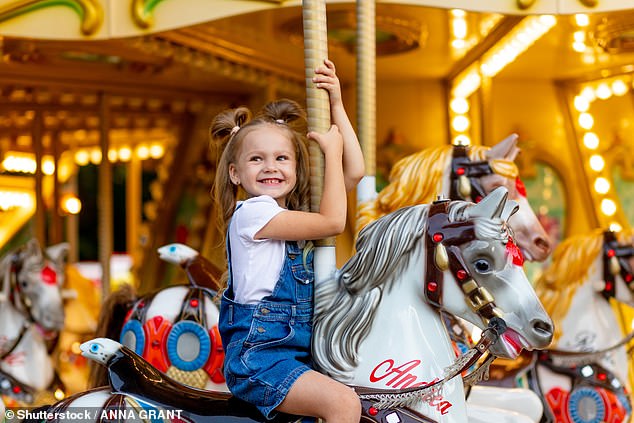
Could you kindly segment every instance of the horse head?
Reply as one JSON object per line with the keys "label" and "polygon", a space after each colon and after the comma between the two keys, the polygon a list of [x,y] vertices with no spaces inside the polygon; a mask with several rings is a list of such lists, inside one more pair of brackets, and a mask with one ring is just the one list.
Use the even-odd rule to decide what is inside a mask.
{"label": "horse head", "polygon": [[68,248],[68,244],[59,244],[42,251],[37,240],[32,239],[26,244],[14,252],[8,254],[2,261],[4,273],[4,290],[11,288],[15,307],[25,314],[45,332],[58,332],[64,327],[63,292],[62,288],[64,281],[65,265]]}
{"label": "horse head", "polygon": [[373,220],[407,206],[431,203],[440,192],[452,200],[477,201],[501,185],[508,190],[508,197],[518,203],[519,211],[513,215],[508,223],[515,233],[515,240],[528,261],[544,261],[550,253],[552,242],[527,201],[525,188],[519,178],[518,169],[514,162],[519,150],[517,146],[517,135],[512,135],[490,148],[478,146],[445,146],[423,150],[399,160],[394,166],[390,174],[390,182],[373,200],[360,204],[357,222],[359,230]]}
{"label": "horse head", "polygon": [[507,221],[518,205],[507,199],[507,190],[501,186],[477,204],[460,201],[439,201],[431,205],[420,205],[402,208],[375,221],[361,231],[356,244],[357,253],[345,264],[333,279],[317,284],[315,288],[315,314],[313,344],[313,358],[321,370],[340,380],[366,380],[373,364],[388,359],[394,361],[423,360],[431,367],[431,358],[445,354],[444,363],[438,361],[437,371],[417,376],[431,381],[455,355],[440,316],[441,310],[459,316],[483,329],[488,328],[490,322],[504,320],[507,329],[492,346],[491,352],[496,355],[515,358],[522,349],[544,348],[551,342],[553,329],[551,320],[544,310],[522,268],[522,256],[509,234]]}
{"label": "horse head", "polygon": [[553,324],[536,295],[522,268],[523,257],[507,229],[507,223],[518,207],[514,201],[507,199],[508,194],[505,188],[499,186],[477,204],[463,209],[462,214],[452,217],[445,204],[431,205],[427,233],[428,254],[424,290],[427,301],[438,308],[460,317],[483,329],[495,318],[502,319],[506,325],[506,330],[491,348],[493,355],[515,359],[523,349],[531,350],[545,348],[551,343],[553,334]]}
{"label": "horse head", "polygon": [[[588,322],[583,320],[579,313],[586,317],[593,316],[593,323],[605,325],[614,313],[608,302],[613,299],[634,307],[634,231],[608,232],[598,230],[588,234],[581,234],[570,237],[558,245],[553,255],[551,264],[545,268],[535,284],[536,292],[556,324],[555,338],[557,342],[565,329],[570,330],[582,325],[585,331],[589,330]],[[615,332],[606,326],[607,332]],[[601,334],[606,331],[597,329]],[[597,318],[601,313],[603,317]]]}
{"label": "horse head", "polygon": [[518,135],[513,134],[483,152],[483,160],[474,160],[468,157],[468,153],[461,151],[467,147],[453,146],[451,182],[451,199],[457,199],[479,201],[480,198],[491,192],[496,188],[502,186],[508,190],[508,198],[517,202],[519,209],[508,221],[509,226],[513,229],[515,240],[528,261],[543,261],[550,255],[552,243],[548,235],[529,204],[526,194],[526,190],[519,176],[518,169],[514,162],[520,150],[517,146]]}

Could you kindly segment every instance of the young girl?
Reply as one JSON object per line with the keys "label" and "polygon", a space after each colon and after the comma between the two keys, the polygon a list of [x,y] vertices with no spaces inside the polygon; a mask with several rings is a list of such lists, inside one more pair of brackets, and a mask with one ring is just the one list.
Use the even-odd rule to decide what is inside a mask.
{"label": "young girl", "polygon": [[[334,124],[326,134],[309,133],[308,137],[316,141],[324,153],[325,163],[324,184],[319,213],[308,212],[308,153],[302,132],[296,128],[305,125],[305,114],[295,102],[285,100],[269,103],[259,115],[251,120],[249,109],[239,108],[223,112],[214,119],[211,130],[213,137],[225,145],[216,173],[215,198],[222,211],[221,221],[227,229],[228,285],[222,297],[219,326],[225,351],[225,376],[228,387],[235,396],[252,403],[268,418],[273,418],[277,411],[322,418],[329,423],[345,422],[356,423],[360,420],[360,401],[350,388],[311,369],[310,345],[313,308],[313,286],[312,251],[304,241],[335,236],[344,230],[346,218],[346,189],[351,189],[363,175],[363,162],[357,139],[342,104],[340,86],[332,62],[327,61],[317,70],[314,81],[329,92]],[[248,198],[235,204],[240,190]]]}

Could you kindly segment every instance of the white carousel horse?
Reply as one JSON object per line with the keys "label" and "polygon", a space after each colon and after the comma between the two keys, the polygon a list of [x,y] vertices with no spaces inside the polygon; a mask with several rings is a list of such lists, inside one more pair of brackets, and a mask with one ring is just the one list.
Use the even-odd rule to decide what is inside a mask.
{"label": "white carousel horse", "polygon": [[55,338],[64,325],[63,299],[66,294],[62,289],[68,244],[59,244],[48,248],[43,253],[37,241],[33,239],[20,249],[7,253],[0,261],[0,276],[2,280],[2,288],[0,292],[0,394],[13,404],[33,404],[42,393],[48,390],[57,382],[52,359],[49,355],[48,342]]}
{"label": "white carousel horse", "polygon": [[608,422],[626,422],[631,415],[631,400],[628,394],[631,390],[628,374],[628,362],[631,352],[627,350],[634,333],[623,335],[619,329],[619,318],[615,313],[614,300],[634,307],[634,276],[632,269],[634,250],[634,233],[597,232],[568,238],[558,246],[553,255],[553,261],[536,282],[536,292],[555,323],[554,343],[549,350],[535,353],[529,371],[520,373],[515,383],[530,387],[542,396],[546,419],[563,423]]}
{"label": "white carousel horse", "polygon": [[[401,407],[388,410],[364,408],[363,422],[372,422],[383,416],[387,422],[466,422],[467,418],[461,370],[489,348],[492,354],[515,358],[522,349],[545,348],[552,338],[552,326],[517,260],[519,253],[507,233],[506,220],[515,208],[514,203],[506,201],[506,192],[502,187],[477,204],[459,202],[414,206],[389,215],[365,229],[358,240],[358,252],[342,269],[336,278],[317,289],[314,353],[320,369],[344,381],[358,385],[392,389],[391,393],[404,394],[397,389],[417,386],[444,377],[443,371],[453,363],[455,355],[438,313],[439,307],[464,318],[484,329],[482,346],[463,358],[464,365],[456,365],[455,377],[435,386],[433,396],[425,395],[427,402],[418,404],[414,414]],[[247,421],[264,421],[253,409],[221,392],[209,392],[181,385],[154,368],[132,351],[111,340],[96,339],[82,345],[83,354],[107,366],[110,386],[70,397],[47,410],[52,412],[70,407],[87,406],[103,409],[117,407],[131,409],[142,403],[148,409],[181,409],[190,421],[225,422],[233,415]],[[490,409],[486,420],[470,418],[470,421],[525,422],[525,417]],[[281,416],[276,421],[297,421],[297,417]],[[392,413],[404,413],[401,420],[394,420]]]}
{"label": "white carousel horse", "polygon": [[[525,258],[530,261],[544,261],[551,251],[551,241],[528,202],[525,189],[514,161],[519,151],[517,144],[517,135],[513,134],[490,148],[479,146],[448,146],[426,149],[406,157],[397,162],[391,171],[389,184],[371,200],[362,203],[359,208],[357,224],[360,229],[377,218],[402,207],[432,202],[439,194],[453,200],[466,200],[477,201],[497,187],[502,186],[508,189],[509,198],[517,202],[520,209],[510,218],[508,223],[514,234],[514,240],[520,248]],[[501,404],[531,416],[535,422],[540,420],[542,412],[539,398],[530,392],[517,389],[506,391],[500,388],[479,385],[470,390],[468,400],[473,410],[480,406],[488,407]],[[447,316],[448,327],[458,327],[463,334],[456,334],[455,343],[465,345],[469,343],[465,334],[469,327],[452,316]],[[499,398],[505,398],[511,396],[512,400],[501,402]]]}
{"label": "white carousel horse", "polygon": [[[316,285],[313,357],[319,370],[343,382],[373,388],[396,389],[429,384],[444,377],[455,356],[447,331],[439,314],[443,310],[484,329],[493,317],[502,317],[508,328],[491,347],[492,354],[513,359],[523,350],[547,347],[552,339],[552,323],[538,299],[521,266],[521,256],[508,234],[506,222],[518,205],[506,199],[506,189],[498,188],[476,205],[460,202],[413,206],[399,210],[369,225],[359,235],[356,254],[344,266],[333,281]],[[414,404],[415,411],[440,422],[466,422],[468,417],[462,378],[459,373],[433,395]],[[505,421],[492,410],[484,421]],[[364,408],[364,413],[377,413],[376,409]]]}
{"label": "white carousel horse", "polygon": [[517,144],[517,135],[513,134],[492,147],[472,146],[446,146],[426,149],[403,158],[394,165],[389,177],[390,183],[371,200],[359,204],[357,224],[359,230],[372,221],[403,207],[419,204],[429,204],[439,196],[453,200],[478,201],[497,187],[504,186],[508,191],[508,197],[518,203],[519,209],[508,222],[514,233],[514,239],[528,261],[544,261],[551,251],[551,241],[528,202],[525,189],[514,161],[519,151]]}
{"label": "white carousel horse", "polygon": [[[227,390],[222,371],[224,354],[218,329],[218,308],[214,301],[220,278],[221,272],[195,250],[183,244],[169,244],[158,249],[160,258],[184,268],[190,284],[170,286],[149,294],[138,297],[129,286],[114,292],[104,302],[96,335],[118,340],[144,358],[158,369],[180,382],[193,387],[211,390]],[[93,367],[89,386],[102,386],[106,383],[105,374],[102,367]]]}

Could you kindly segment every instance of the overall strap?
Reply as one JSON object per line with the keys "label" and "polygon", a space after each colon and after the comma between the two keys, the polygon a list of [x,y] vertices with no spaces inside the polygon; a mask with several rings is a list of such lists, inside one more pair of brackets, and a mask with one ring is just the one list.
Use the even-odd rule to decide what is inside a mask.
{"label": "overall strap", "polygon": [[229,298],[234,298],[232,279],[233,279],[232,275],[231,254],[230,234],[230,230],[231,224],[233,220],[233,217],[242,205],[242,203],[236,206],[236,208],[227,228],[226,235],[226,249],[227,259],[228,275],[226,292]]}

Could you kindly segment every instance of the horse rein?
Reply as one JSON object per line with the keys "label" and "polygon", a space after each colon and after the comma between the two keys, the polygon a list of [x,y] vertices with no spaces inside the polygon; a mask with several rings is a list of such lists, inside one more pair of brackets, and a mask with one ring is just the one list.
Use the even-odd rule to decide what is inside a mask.
{"label": "horse rein", "polygon": [[448,215],[449,200],[438,200],[431,204],[429,209],[425,242],[427,254],[426,258],[425,293],[428,303],[437,309],[442,308],[443,272],[449,269],[465,295],[465,299],[472,309],[482,320],[487,325],[493,317],[501,318],[502,314],[495,304],[493,296],[472,277],[464,262],[459,246],[476,239],[474,226],[474,222],[449,222]]}
{"label": "horse rein", "polygon": [[[422,386],[395,390],[391,389],[381,389],[353,386],[360,399],[373,402],[372,408],[376,410],[410,405],[418,400],[429,400],[434,398],[441,387],[451,379],[466,372],[483,357],[506,329],[506,323],[500,317],[493,317],[489,323],[488,327],[484,330],[478,343],[467,352],[457,358],[453,364],[444,369],[444,377],[433,382]],[[487,369],[494,356],[490,356],[482,366],[463,377],[468,384],[477,382],[483,373],[482,367]]]}
{"label": "horse rein", "polygon": [[453,148],[451,165],[450,198],[465,200],[473,199],[477,204],[486,194],[478,178],[495,173],[487,160],[479,161],[471,161],[468,154],[468,146],[454,145]]}

